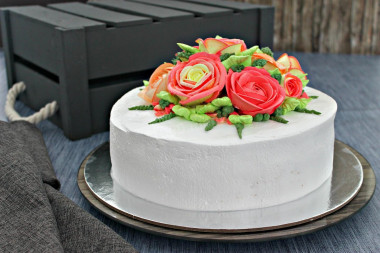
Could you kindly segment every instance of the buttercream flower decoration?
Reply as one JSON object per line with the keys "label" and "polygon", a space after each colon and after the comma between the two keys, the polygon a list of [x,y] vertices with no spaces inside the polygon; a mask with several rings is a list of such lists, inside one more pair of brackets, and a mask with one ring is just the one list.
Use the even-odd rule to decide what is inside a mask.
{"label": "buttercream flower decoration", "polygon": [[191,55],[187,62],[178,62],[176,66],[172,70],[169,75],[169,77],[167,89],[171,94],[176,95],[180,98],[180,104],[185,105],[195,105],[204,102],[209,102],[216,98],[224,87],[227,74],[225,69],[218,56],[202,52]]}
{"label": "buttercream flower decoration", "polygon": [[303,89],[303,85],[301,79],[296,76],[290,73],[288,73],[284,75],[284,85],[286,96],[290,97],[294,97],[297,98],[301,97]]}
{"label": "buttercream flower decoration", "polygon": [[202,52],[206,52],[212,54],[216,54],[219,56],[226,53],[235,54],[239,53],[247,49],[246,45],[244,41],[239,39],[231,39],[223,38],[219,36],[215,37],[217,38],[208,38],[204,40],[202,39],[197,39],[196,41],[199,45],[199,50]]}
{"label": "buttercream flower decoration", "polygon": [[156,96],[156,95],[162,91],[167,91],[167,88],[169,72],[172,70],[174,65],[170,63],[165,63],[161,65],[154,71],[149,80],[149,85],[144,88],[138,95],[149,103],[153,103],[154,104],[158,103],[160,99]]}
{"label": "buttercream flower decoration", "polygon": [[285,98],[285,92],[284,88],[280,86],[277,80],[271,77],[269,73],[265,70],[254,67],[246,67],[242,72],[234,72],[230,70],[227,77],[226,88],[228,96],[231,100],[232,104],[243,114],[254,116],[258,114],[273,114],[276,109],[281,105]]}

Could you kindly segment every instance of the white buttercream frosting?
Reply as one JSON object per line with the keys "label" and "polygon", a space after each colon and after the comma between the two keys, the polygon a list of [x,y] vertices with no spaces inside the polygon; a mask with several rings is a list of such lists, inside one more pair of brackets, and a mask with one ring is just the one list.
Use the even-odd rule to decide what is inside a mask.
{"label": "white buttercream frosting", "polygon": [[156,118],[153,111],[129,111],[129,107],[146,103],[136,95],[140,88],[136,88],[122,97],[112,108],[110,123],[110,136],[112,171],[113,178],[127,191],[138,197],[163,205],[180,209],[208,211],[223,210],[241,210],[267,207],[291,201],[301,197],[318,188],[332,173],[334,138],[334,119],[337,108],[335,101],[324,93],[311,88],[306,89],[307,94],[320,96],[309,103],[308,108],[320,111],[321,115],[308,114],[292,112],[283,117],[289,121],[288,125],[272,121],[255,123],[244,128],[243,139],[239,139],[234,126],[222,124],[207,132],[204,129],[206,124],[194,123],[179,117],[157,124],[147,125]]}

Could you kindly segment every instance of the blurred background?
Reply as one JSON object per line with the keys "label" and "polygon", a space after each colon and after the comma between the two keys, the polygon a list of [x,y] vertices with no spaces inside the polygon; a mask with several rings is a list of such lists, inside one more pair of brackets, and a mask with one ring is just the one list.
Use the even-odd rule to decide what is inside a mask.
{"label": "blurred background", "polygon": [[281,51],[317,52],[326,53],[363,54],[380,54],[380,0],[240,0],[240,2],[245,2],[257,4],[271,5],[275,6],[275,19],[274,50]]}
{"label": "blurred background", "polygon": [[[275,20],[274,51],[280,51],[318,52],[325,53],[360,54],[380,54],[380,0],[269,0],[237,0],[235,1],[257,4],[271,5],[275,6]],[[64,2],[73,2],[73,0],[0,0],[0,7],[9,6],[53,3]],[[87,2],[82,0],[76,0],[76,2]]]}

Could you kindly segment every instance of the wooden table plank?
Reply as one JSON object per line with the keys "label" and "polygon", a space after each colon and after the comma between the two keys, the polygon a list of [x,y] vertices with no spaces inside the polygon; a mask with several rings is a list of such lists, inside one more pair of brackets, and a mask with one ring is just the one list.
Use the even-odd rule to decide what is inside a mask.
{"label": "wooden table plank", "polygon": [[133,15],[116,12],[86,4],[81,3],[77,2],[67,3],[52,4],[48,5],[48,7],[61,11],[73,14],[106,23],[106,24],[117,27],[121,27],[135,25],[151,23],[153,19],[146,17]]}
{"label": "wooden table plank", "polygon": [[191,12],[198,16],[218,16],[232,13],[234,11],[231,9],[223,8],[212,6],[202,4],[198,4],[186,2],[179,1],[165,0],[132,0],[135,1],[153,5],[171,8],[173,9],[186,11]]}
{"label": "wooden table plank", "polygon": [[169,20],[178,19],[190,18],[194,16],[192,13],[181,11],[160,7],[139,3],[135,2],[116,0],[97,0],[89,2],[90,4],[117,11],[125,13],[129,13],[134,14],[150,17],[157,21],[165,21]]}
{"label": "wooden table plank", "polygon": [[107,24],[77,16],[62,12],[39,6],[25,6],[23,7],[11,7],[6,9],[18,14],[41,22],[51,26],[67,29],[84,28],[88,30],[105,28]]}

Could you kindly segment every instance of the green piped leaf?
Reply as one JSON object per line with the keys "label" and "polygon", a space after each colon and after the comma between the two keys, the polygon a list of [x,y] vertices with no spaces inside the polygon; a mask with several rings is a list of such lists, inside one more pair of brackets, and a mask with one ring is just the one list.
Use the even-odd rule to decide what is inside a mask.
{"label": "green piped leaf", "polygon": [[168,113],[170,114],[165,115],[162,117],[158,118],[153,121],[148,123],[149,124],[154,124],[163,122],[171,119],[175,117],[177,115],[173,113]]}
{"label": "green piped leaf", "polygon": [[178,46],[185,51],[189,52],[193,54],[200,52],[200,50],[194,47],[181,43],[177,43]]}
{"label": "green piped leaf", "polygon": [[173,112],[177,115],[183,117],[188,120],[190,120],[190,116],[192,112],[187,108],[180,105],[175,105],[172,109]]}
{"label": "green piped leaf", "polygon": [[279,116],[271,116],[270,119],[277,122],[281,123],[286,124],[289,122],[283,118]]}
{"label": "green piped leaf", "polygon": [[196,111],[196,113],[201,114],[210,113],[214,112],[219,108],[213,105],[214,104],[208,103],[210,104],[202,105],[197,105],[195,109]]}
{"label": "green piped leaf", "polygon": [[234,124],[237,130],[238,135],[241,140],[242,138],[242,132],[244,128],[244,124],[239,123],[235,123],[237,124]]}
{"label": "green piped leaf", "polygon": [[217,98],[215,99],[211,102],[214,106],[219,107],[228,106],[232,106],[232,103],[229,97],[225,96],[227,97]]}
{"label": "green piped leaf", "polygon": [[160,107],[163,109],[164,109],[171,104],[169,103],[171,102],[161,99],[160,98],[159,103]]}
{"label": "green piped leaf", "polygon": [[259,46],[255,45],[257,46],[254,46],[239,53],[236,54],[239,56],[252,56],[259,48]]}
{"label": "green piped leaf", "polygon": [[140,106],[136,106],[128,108],[130,110],[153,110],[154,108],[154,106],[152,105],[138,105]]}
{"label": "green piped leaf", "polygon": [[253,67],[264,67],[266,65],[267,61],[264,59],[259,59],[255,60],[252,64]]}
{"label": "green piped leaf", "polygon": [[232,65],[230,69],[234,72],[240,72],[244,70],[245,66],[243,65]]}
{"label": "green piped leaf", "polygon": [[245,67],[251,66],[251,57],[249,56],[242,56],[232,55],[226,60],[222,62],[227,71],[234,65],[242,65]]}
{"label": "green piped leaf", "polygon": [[281,106],[283,110],[283,114],[285,115],[290,112],[294,110],[299,104],[300,106],[300,101],[296,98],[290,97],[286,97],[284,101]]}
{"label": "green piped leaf", "polygon": [[159,92],[156,96],[161,99],[169,102],[174,104],[178,104],[179,100],[179,98],[178,97],[173,95],[166,91],[163,91]]}
{"label": "green piped leaf", "polygon": [[205,114],[197,114],[195,113],[190,115],[190,120],[194,122],[200,123],[204,123],[208,122],[211,118],[211,117]]}
{"label": "green piped leaf", "polygon": [[308,104],[312,99],[313,98],[302,98],[298,99],[300,103],[298,106],[298,108],[302,109],[306,108]]}
{"label": "green piped leaf", "polygon": [[231,123],[234,124],[243,124],[247,125],[248,124],[252,124],[253,118],[251,115],[230,115],[228,118]]}
{"label": "green piped leaf", "polygon": [[301,108],[297,107],[295,109],[296,112],[305,113],[319,115],[322,113],[314,110],[309,110],[305,108]]}
{"label": "green piped leaf", "polygon": [[205,131],[209,131],[213,129],[217,124],[218,123],[214,120],[210,120],[205,128]]}
{"label": "green piped leaf", "polygon": [[143,82],[144,86],[148,86],[149,85],[149,81],[145,80],[143,80]]}
{"label": "green piped leaf", "polygon": [[221,62],[225,61],[226,60],[231,56],[235,54],[232,53],[225,53],[221,55],[220,58]]}

